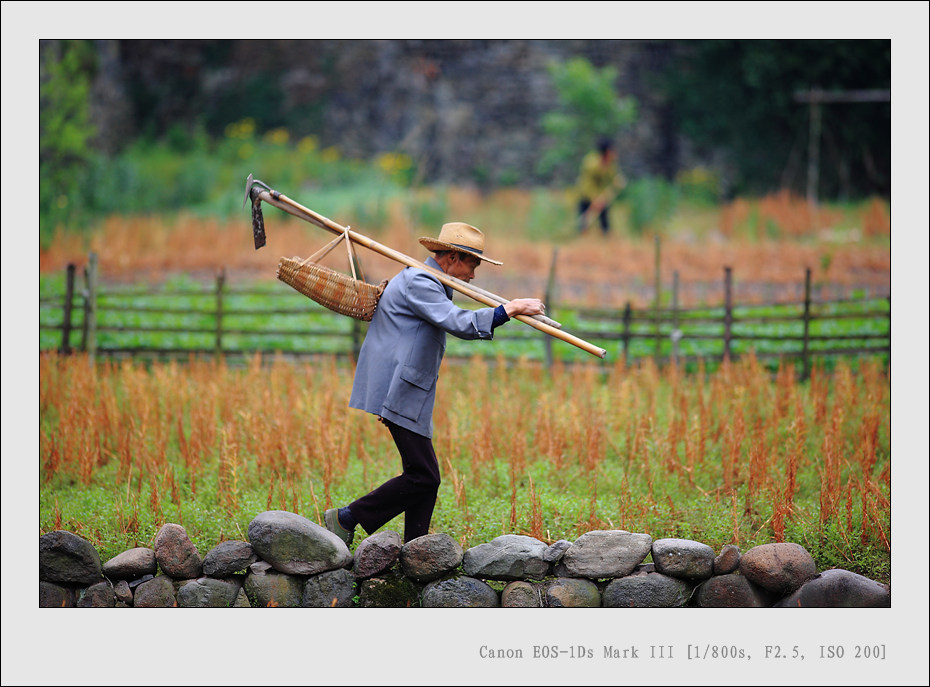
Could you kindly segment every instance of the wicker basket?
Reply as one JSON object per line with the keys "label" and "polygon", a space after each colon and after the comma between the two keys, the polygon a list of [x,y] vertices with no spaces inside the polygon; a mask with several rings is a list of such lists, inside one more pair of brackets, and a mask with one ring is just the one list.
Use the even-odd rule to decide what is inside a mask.
{"label": "wicker basket", "polygon": [[278,267],[277,278],[316,302],[337,313],[345,315],[364,321],[371,321],[381,295],[388,282],[386,280],[377,285],[370,284],[316,263],[303,261],[296,258],[281,258]]}

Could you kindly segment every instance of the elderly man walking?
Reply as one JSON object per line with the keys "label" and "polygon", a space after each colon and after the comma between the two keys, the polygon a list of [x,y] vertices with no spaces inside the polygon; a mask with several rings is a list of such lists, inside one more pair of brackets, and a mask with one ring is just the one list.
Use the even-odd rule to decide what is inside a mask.
{"label": "elderly man walking", "polygon": [[[325,511],[324,524],[350,546],[357,524],[370,534],[403,512],[405,516],[404,542],[428,533],[440,481],[439,465],[432,443],[432,417],[439,371],[444,352],[447,333],[462,339],[492,339],[494,329],[515,316],[544,314],[544,305],[538,298],[516,299],[495,308],[464,309],[452,304],[452,289],[421,268],[407,267],[389,282],[380,299],[359,354],[349,406],[374,414],[389,429],[401,458],[402,473],[344,507]],[[473,280],[476,268],[483,262],[503,264],[484,255],[484,234],[473,226],[457,222],[443,225],[438,238],[421,237],[420,243],[435,254],[425,260],[427,265],[466,282]]]}

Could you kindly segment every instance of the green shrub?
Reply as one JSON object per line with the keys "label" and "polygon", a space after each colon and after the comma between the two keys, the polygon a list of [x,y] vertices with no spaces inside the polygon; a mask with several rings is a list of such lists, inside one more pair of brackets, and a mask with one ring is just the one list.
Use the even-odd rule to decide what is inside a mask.
{"label": "green shrub", "polygon": [[629,206],[630,227],[635,234],[641,234],[648,229],[659,230],[662,224],[671,217],[678,203],[678,188],[660,177],[645,177],[631,182],[623,192]]}

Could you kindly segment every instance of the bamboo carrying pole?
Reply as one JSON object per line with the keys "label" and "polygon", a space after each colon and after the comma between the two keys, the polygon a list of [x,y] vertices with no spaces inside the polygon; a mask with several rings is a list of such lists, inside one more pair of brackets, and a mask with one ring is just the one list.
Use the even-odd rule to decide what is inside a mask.
{"label": "bamboo carrying pole", "polygon": [[[404,254],[388,247],[337,223],[303,206],[277,191],[262,190],[257,194],[257,198],[295,216],[336,234],[344,234],[354,242],[384,256],[408,266],[422,269],[437,277],[440,282],[487,306],[494,307],[508,302],[500,297],[452,277]],[[556,338],[560,339],[600,358],[606,357],[606,350],[565,332],[545,321],[546,318],[538,318],[517,314],[516,319]]]}

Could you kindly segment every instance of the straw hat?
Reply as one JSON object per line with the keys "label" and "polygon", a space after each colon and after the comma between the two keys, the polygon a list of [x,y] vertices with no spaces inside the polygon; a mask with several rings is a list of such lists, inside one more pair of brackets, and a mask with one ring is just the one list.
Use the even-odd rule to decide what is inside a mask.
{"label": "straw hat", "polygon": [[500,261],[494,260],[483,255],[484,245],[484,234],[478,229],[470,225],[459,222],[443,224],[438,238],[420,237],[419,242],[431,251],[453,250],[468,253],[484,261],[497,265],[502,265]]}

